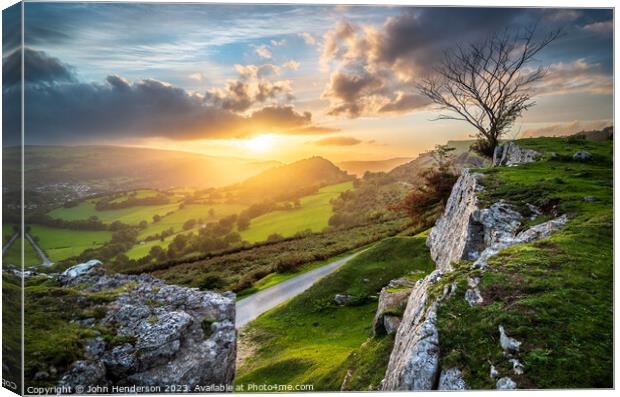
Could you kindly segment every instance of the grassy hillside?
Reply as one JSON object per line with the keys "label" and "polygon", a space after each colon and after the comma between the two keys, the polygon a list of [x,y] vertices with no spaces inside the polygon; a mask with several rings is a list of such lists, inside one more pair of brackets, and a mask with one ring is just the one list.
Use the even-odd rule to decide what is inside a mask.
{"label": "grassy hillside", "polygon": [[400,165],[404,164],[413,160],[413,158],[403,157],[399,157],[397,158],[392,158],[383,160],[371,161],[346,161],[337,163],[337,166],[343,170],[359,177],[363,176],[365,172],[369,171],[372,172],[387,172]]}
{"label": "grassy hillside", "polygon": [[56,262],[79,254],[88,248],[94,248],[100,246],[111,239],[113,233],[106,231],[93,231],[73,230],[36,225],[30,225],[30,233],[36,240],[39,246],[44,250],[51,261]]}
{"label": "grassy hillside", "polygon": [[328,221],[332,214],[331,200],[339,196],[340,193],[353,188],[353,182],[346,182],[329,186],[322,188],[315,194],[303,197],[300,200],[301,208],[290,210],[276,211],[260,216],[252,220],[249,229],[241,232],[242,239],[249,242],[264,241],[270,234],[278,234],[284,237],[291,236],[298,232],[306,230],[310,230],[314,232],[319,232],[328,226]]}
{"label": "grassy hillside", "polygon": [[[494,364],[502,376],[511,376],[521,388],[588,388],[613,386],[613,182],[612,143],[558,138],[537,138],[517,141],[519,145],[545,152],[544,160],[532,164],[483,170],[485,190],[480,194],[483,204],[504,200],[524,210],[524,203],[532,203],[544,209],[545,214],[533,220],[532,224],[563,214],[568,214],[569,222],[563,229],[547,239],[506,249],[489,262],[490,270],[483,274],[481,289],[485,304],[471,309],[458,293],[439,308],[439,324],[443,366],[459,366],[471,388],[495,388],[489,374],[489,364]],[[518,358],[525,366],[525,374],[515,377],[497,342],[499,324],[503,325],[509,335],[523,342]],[[474,274],[466,262],[453,274],[443,279],[446,283],[457,281],[460,291],[466,290],[466,278]],[[579,149],[592,153],[594,160],[585,162],[573,161],[571,157]]]}
{"label": "grassy hillside", "polygon": [[[416,276],[421,277],[433,267],[427,251],[424,237],[394,237],[382,241],[290,301],[262,315],[243,330],[246,341],[257,352],[238,371],[236,384],[256,383],[261,384],[314,384],[314,390],[339,390],[348,368],[354,367],[360,384],[367,382],[377,382],[381,366],[366,362],[357,367],[351,357],[355,351],[367,351],[369,345],[382,352],[375,357],[379,360],[384,360],[386,351],[391,347],[390,337],[367,338],[377,306],[376,298],[379,291],[390,280],[415,271],[423,271]],[[360,300],[356,306],[339,307],[333,301],[334,295],[339,293],[353,295]]]}
{"label": "grassy hillside", "polygon": [[275,199],[286,199],[290,197],[298,197],[311,190],[320,187],[352,180],[353,178],[326,159],[318,157],[300,160],[293,163],[269,169],[230,188],[238,198],[251,201],[262,201],[268,198]]}

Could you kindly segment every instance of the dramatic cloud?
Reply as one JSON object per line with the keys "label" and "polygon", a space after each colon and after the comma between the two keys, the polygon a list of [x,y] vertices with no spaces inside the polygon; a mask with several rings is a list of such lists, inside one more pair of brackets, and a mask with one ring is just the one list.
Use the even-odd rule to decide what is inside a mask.
{"label": "dramatic cloud", "polygon": [[[418,92],[414,84],[422,77],[433,73],[432,67],[443,57],[443,50],[454,46],[455,42],[467,42],[481,40],[489,34],[520,23],[532,22],[542,18],[549,21],[545,27],[558,26],[579,17],[581,11],[573,10],[542,11],[521,9],[502,9],[406,8],[399,15],[387,18],[381,26],[358,24],[343,20],[324,35],[320,64],[324,70],[330,70],[331,77],[322,95],[330,104],[327,113],[333,116],[359,117],[364,116],[378,116],[384,113],[406,113],[423,108],[429,104]],[[575,62],[551,65],[548,79],[540,89],[540,93],[585,91],[594,92],[611,92],[611,75],[601,70],[600,66],[589,64],[583,59]],[[612,24],[611,20],[594,22],[586,25],[583,29],[595,32],[607,31]]]}
{"label": "dramatic cloud", "polygon": [[330,137],[312,142],[317,145],[324,146],[351,146],[356,145],[362,143],[362,141],[358,139],[351,137]]}
{"label": "dramatic cloud", "polygon": [[565,136],[574,134],[583,131],[600,130],[613,124],[608,120],[601,120],[599,121],[592,121],[586,122],[576,121],[568,123],[556,124],[549,126],[538,128],[531,128],[522,132],[521,137],[525,138],[547,136]]}
{"label": "dramatic cloud", "polygon": [[291,83],[289,80],[280,80],[272,81],[266,77],[277,76],[284,70],[298,67],[298,64],[290,63],[295,61],[291,61],[282,67],[271,64],[267,64],[259,66],[253,65],[235,65],[240,77],[235,80],[229,80],[225,88],[215,88],[208,91],[205,98],[207,102],[224,109],[236,112],[242,112],[268,101],[283,102],[288,102],[293,99]]}
{"label": "dramatic cloud", "polygon": [[[69,67],[56,58],[47,56],[44,52],[35,50],[28,48],[24,48],[24,60],[25,84],[50,84],[56,82],[74,81],[75,79],[73,72]],[[3,82],[5,86],[9,86],[21,84],[21,51],[15,50],[3,58]]]}
{"label": "dramatic cloud", "polygon": [[[118,75],[109,75],[103,84],[77,82],[58,60],[36,52],[28,52],[39,57],[40,64],[33,74],[33,82],[26,85],[26,133],[29,143],[54,140],[58,142],[143,137],[161,137],[178,140],[215,139],[237,137],[247,137],[267,132],[279,134],[313,134],[334,133],[335,129],[313,125],[311,112],[299,112],[291,104],[283,104],[277,100],[284,96],[287,100],[291,95],[290,83],[284,81],[271,82],[260,76],[277,76],[282,70],[295,66],[279,67],[273,65],[249,66],[238,66],[239,80],[228,83],[227,87],[216,95],[210,92],[205,95],[192,92],[155,79],[145,79],[132,82]],[[19,94],[19,87],[12,88],[8,86],[4,88],[5,100]],[[10,127],[18,126],[19,119],[8,115],[5,126]]]}

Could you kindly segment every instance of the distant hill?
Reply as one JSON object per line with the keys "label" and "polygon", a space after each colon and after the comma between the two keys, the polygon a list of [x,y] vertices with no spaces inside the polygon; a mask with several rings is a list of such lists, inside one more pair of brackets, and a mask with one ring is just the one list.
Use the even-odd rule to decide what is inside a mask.
{"label": "distant hill", "polygon": [[346,161],[338,163],[337,164],[341,169],[357,176],[362,176],[366,171],[375,172],[386,172],[400,165],[413,160],[413,158],[401,157],[396,158],[374,161]]}
{"label": "distant hill", "polygon": [[613,130],[614,130],[613,126],[609,126],[601,130],[582,131],[573,135],[576,136],[585,136],[587,140],[599,141],[612,140],[613,138]]}
{"label": "distant hill", "polygon": [[[141,148],[113,146],[26,146],[25,151],[27,189],[34,189],[60,183],[83,184],[103,190],[139,187],[167,188],[181,186],[188,186],[201,188],[212,187],[219,187],[240,182],[251,176],[281,163],[274,161],[260,161],[238,158],[209,156],[187,152]],[[19,156],[19,148],[4,148],[3,166],[10,166],[15,163],[14,158]]]}
{"label": "distant hill", "polygon": [[309,192],[318,187],[334,184],[354,179],[354,177],[336,166],[331,162],[321,157],[312,157],[312,158],[300,160],[293,163],[274,167],[260,173],[238,184],[231,187],[240,197],[257,199],[292,196],[299,192]]}
{"label": "distant hill", "polygon": [[[421,153],[416,159],[399,166],[390,171],[388,174],[392,179],[407,182],[413,184],[417,183],[419,179],[418,175],[424,170],[436,165],[436,163],[432,156],[431,152]],[[454,164],[457,169],[469,167],[480,167],[484,165],[485,160],[474,152],[468,151],[469,147],[474,141],[448,141],[447,146],[455,148],[454,154],[455,158]]]}

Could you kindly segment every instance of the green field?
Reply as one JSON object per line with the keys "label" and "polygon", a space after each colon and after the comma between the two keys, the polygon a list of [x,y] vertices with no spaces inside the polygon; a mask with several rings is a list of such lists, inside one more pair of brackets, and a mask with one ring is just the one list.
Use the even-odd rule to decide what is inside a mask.
{"label": "green field", "polygon": [[169,212],[177,210],[179,206],[178,202],[160,205],[148,206],[139,206],[113,210],[97,211],[95,208],[95,200],[86,200],[71,208],[59,208],[54,210],[49,213],[50,217],[68,220],[82,220],[90,218],[92,216],[97,216],[103,223],[111,223],[115,221],[119,221],[129,224],[137,224],[144,220],[151,223],[153,216],[157,214],[163,216]]}
{"label": "green field", "polygon": [[265,241],[270,234],[278,234],[284,237],[291,236],[298,232],[306,230],[310,230],[314,232],[320,232],[328,225],[328,221],[332,214],[332,207],[330,202],[333,198],[338,197],[340,193],[353,188],[353,182],[347,182],[329,186],[320,189],[318,193],[304,197],[300,199],[301,208],[283,211],[275,211],[258,217],[251,220],[250,226],[247,230],[240,232],[243,240],[250,242]]}
{"label": "green field", "polygon": [[160,193],[156,190],[144,189],[136,190],[123,195],[116,198],[110,201],[112,203],[119,203],[125,201],[130,197],[133,197],[137,199],[141,199],[146,198],[155,197]]}
{"label": "green field", "polygon": [[14,225],[10,224],[3,224],[2,226],[3,246],[15,233]]}
{"label": "green field", "polygon": [[[3,262],[6,264],[11,264],[19,267],[21,260],[21,238],[17,238],[14,242],[3,257]],[[26,240],[24,246],[24,266],[26,267],[40,264],[41,262],[36,252],[32,246],[29,241]]]}
{"label": "green field", "polygon": [[[233,203],[209,204],[191,204],[187,205],[182,209],[178,209],[173,213],[164,217],[159,222],[154,223],[150,219],[147,228],[140,232],[138,238],[142,239],[150,235],[158,234],[167,229],[173,228],[174,232],[178,232],[182,230],[183,225],[187,220],[194,219],[202,219],[206,222],[214,222],[227,216],[241,212],[246,206],[242,204]],[[209,216],[209,211],[212,209],[214,213],[213,217]]]}
{"label": "green field", "polygon": [[[423,236],[387,238],[353,259],[338,270],[288,302],[262,315],[242,331],[247,341],[257,352],[238,369],[236,384],[312,384],[315,390],[339,390],[347,369],[354,366],[354,381],[360,384],[358,391],[382,379],[384,368],[373,360],[385,360],[387,351],[391,348],[391,336],[369,338],[370,329],[377,305],[376,297],[381,288],[392,279],[421,270],[415,277],[422,277],[433,268]],[[333,304],[333,296],[339,293],[353,295],[359,299],[359,305],[340,307]],[[379,350],[370,362],[355,364],[353,353],[366,351],[370,345]]]}
{"label": "green field", "polygon": [[53,262],[60,261],[79,254],[89,248],[97,248],[110,240],[113,233],[106,231],[91,231],[73,230],[36,225],[30,225],[30,233],[36,240],[39,246],[44,250],[48,257]]}

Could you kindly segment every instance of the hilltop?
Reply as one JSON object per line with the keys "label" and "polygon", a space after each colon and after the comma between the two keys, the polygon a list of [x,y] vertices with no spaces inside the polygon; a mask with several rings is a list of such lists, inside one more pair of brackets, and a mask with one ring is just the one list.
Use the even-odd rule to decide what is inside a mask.
{"label": "hilltop", "polygon": [[355,178],[343,171],[328,160],[318,156],[301,160],[288,164],[274,167],[259,173],[232,187],[236,195],[245,199],[250,198],[258,199],[295,197],[314,192],[320,187],[353,180]]}

